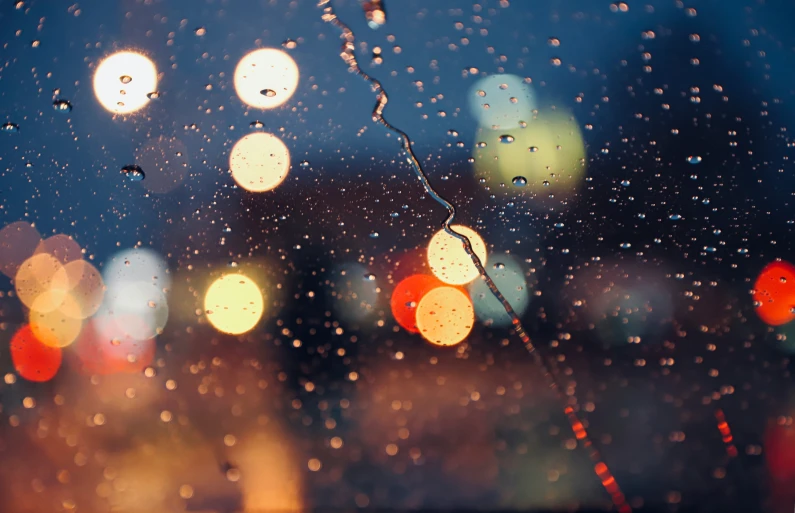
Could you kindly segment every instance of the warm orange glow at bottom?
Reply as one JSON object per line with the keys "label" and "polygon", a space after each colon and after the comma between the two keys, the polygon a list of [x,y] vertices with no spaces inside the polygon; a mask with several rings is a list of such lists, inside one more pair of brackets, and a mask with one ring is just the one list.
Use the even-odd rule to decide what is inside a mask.
{"label": "warm orange glow at bottom", "polygon": [[56,375],[62,363],[62,350],[58,347],[48,346],[41,342],[33,333],[30,326],[26,325],[15,334],[10,343],[10,351],[13,364],[16,371],[20,376],[29,381],[44,382],[48,381]]}
{"label": "warm orange glow at bottom", "polygon": [[474,321],[474,308],[467,294],[455,287],[442,286],[429,291],[419,302],[416,311],[416,324],[423,337],[430,342],[437,345],[448,346],[456,345],[465,339],[471,331]]}

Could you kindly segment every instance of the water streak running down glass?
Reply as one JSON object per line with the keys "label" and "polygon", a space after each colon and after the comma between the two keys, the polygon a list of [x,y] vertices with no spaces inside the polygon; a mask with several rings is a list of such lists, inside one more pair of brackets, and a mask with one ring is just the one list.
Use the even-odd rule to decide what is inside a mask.
{"label": "water streak running down glass", "polygon": [[584,426],[577,413],[579,406],[575,394],[564,394],[558,376],[552,373],[527,334],[519,317],[486,271],[480,258],[473,249],[470,239],[450,226],[456,217],[456,207],[436,191],[431,184],[412,148],[412,142],[407,134],[387,121],[383,114],[389,100],[387,92],[379,81],[362,70],[357,61],[355,50],[355,34],[336,14],[330,0],[320,0],[318,6],[323,9],[323,20],[339,28],[343,42],[340,56],[348,67],[370,84],[376,95],[376,104],[372,113],[373,121],[379,123],[399,136],[410,164],[416,175],[429,195],[447,210],[448,214],[442,224],[444,230],[461,242],[476,268],[481,278],[487,285],[491,293],[502,305],[506,312],[510,316],[514,331],[538,367],[549,381],[550,386],[562,401],[566,401],[564,412],[577,439],[587,451],[590,458],[594,464],[594,471],[620,513],[630,513],[631,509],[616,480],[612,475],[596,447],[590,439]]}

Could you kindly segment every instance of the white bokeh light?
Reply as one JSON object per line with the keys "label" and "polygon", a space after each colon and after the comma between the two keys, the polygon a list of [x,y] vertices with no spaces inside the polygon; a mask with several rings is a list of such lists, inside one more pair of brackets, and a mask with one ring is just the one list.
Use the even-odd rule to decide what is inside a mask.
{"label": "white bokeh light", "polygon": [[157,70],[152,60],[142,54],[130,51],[122,51],[113,54],[101,61],[94,74],[93,83],[94,91],[98,101],[107,110],[116,114],[125,114],[135,112],[149,103],[149,94],[155,92],[157,88]]}

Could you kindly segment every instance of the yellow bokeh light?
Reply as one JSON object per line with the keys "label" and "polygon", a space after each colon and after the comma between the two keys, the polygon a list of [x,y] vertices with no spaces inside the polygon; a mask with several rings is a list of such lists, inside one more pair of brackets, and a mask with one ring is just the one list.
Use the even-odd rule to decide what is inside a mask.
{"label": "yellow bokeh light", "polygon": [[149,94],[155,92],[157,88],[157,71],[153,62],[147,57],[141,54],[130,51],[122,51],[111,55],[100,62],[94,74],[93,84],[96,98],[105,109],[116,114],[125,114],[134,112],[145,106],[149,101]]}
{"label": "yellow bokeh light", "polygon": [[422,336],[431,343],[444,346],[450,346],[458,344],[468,336],[474,323],[474,308],[467,294],[456,288],[443,286],[429,292],[419,301],[416,311],[416,324]]}
{"label": "yellow bokeh light", "polygon": [[65,347],[71,344],[78,336],[82,328],[82,320],[67,315],[65,311],[77,311],[81,308],[70,294],[64,294],[59,308],[50,309],[52,303],[51,292],[47,292],[37,297],[31,306],[30,317],[30,324],[33,334],[44,344],[53,347]]}
{"label": "yellow bokeh light", "polygon": [[586,174],[586,150],[582,134],[576,121],[567,111],[556,110],[541,111],[535,118],[527,120],[526,128],[500,129],[480,128],[476,136],[476,147],[473,152],[475,173],[489,189],[490,193],[502,193],[508,195],[527,195],[533,198],[534,202],[541,205],[558,205],[572,198],[580,186]]}
{"label": "yellow bokeh light", "polygon": [[222,276],[214,281],[207,290],[204,302],[204,309],[210,323],[219,331],[231,334],[244,334],[254,328],[261,318],[264,308],[264,302],[262,294],[256,283],[245,275],[235,273]]}
{"label": "yellow bokeh light", "polygon": [[259,49],[246,54],[239,62],[234,73],[234,87],[241,100],[248,105],[262,109],[271,109],[282,105],[293,95],[297,87],[299,79],[298,67],[292,58],[285,52],[275,49]]}
{"label": "yellow bokeh light", "polygon": [[242,138],[233,147],[230,156],[229,163],[233,178],[240,187],[252,192],[264,192],[275,188],[285,179],[289,171],[290,161],[289,150],[279,138],[271,134],[265,133],[253,133]]}
{"label": "yellow bokeh light", "polygon": [[[427,256],[429,265],[434,275],[445,283],[453,285],[462,285],[468,283],[477,277],[479,273],[471,258],[465,249],[463,244],[459,239],[442,229],[433,236],[428,246]],[[468,227],[461,225],[451,225],[453,230],[468,238],[474,252],[484,266],[486,263],[487,253],[484,241],[475,231]]]}
{"label": "yellow bokeh light", "polygon": [[20,266],[15,277],[14,283],[17,296],[26,307],[32,308],[34,303],[40,296],[44,296],[39,302],[38,307],[40,311],[47,312],[57,309],[63,300],[69,288],[68,276],[62,272],[63,267],[56,257],[46,253],[39,253],[24,261]]}
{"label": "yellow bokeh light", "polygon": [[99,310],[105,293],[105,286],[100,273],[92,264],[83,260],[77,260],[68,263],[59,270],[58,275],[63,274],[67,277],[56,276],[54,281],[58,283],[69,282],[69,296],[75,301],[65,301],[60,307],[61,311],[70,318],[79,319],[85,319],[91,316]]}

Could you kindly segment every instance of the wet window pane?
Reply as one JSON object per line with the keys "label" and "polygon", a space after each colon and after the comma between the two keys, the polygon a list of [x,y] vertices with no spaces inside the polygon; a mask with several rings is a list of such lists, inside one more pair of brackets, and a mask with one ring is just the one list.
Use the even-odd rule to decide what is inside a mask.
{"label": "wet window pane", "polygon": [[795,352],[795,214],[790,123],[794,116],[792,4],[779,0],[601,2],[405,0],[122,0],[78,3],[18,0],[0,4],[0,453],[0,512],[230,512],[394,510],[567,511],[790,511],[795,503],[795,436],[791,355]]}

